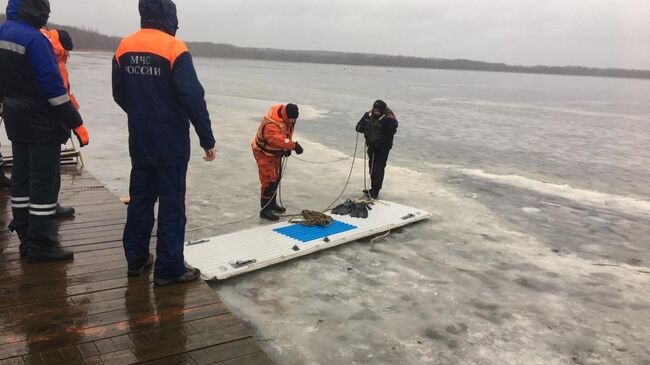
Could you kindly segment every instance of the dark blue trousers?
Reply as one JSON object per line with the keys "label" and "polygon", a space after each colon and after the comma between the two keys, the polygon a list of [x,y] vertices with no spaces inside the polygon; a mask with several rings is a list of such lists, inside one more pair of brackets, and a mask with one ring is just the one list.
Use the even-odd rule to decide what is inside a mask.
{"label": "dark blue trousers", "polygon": [[127,221],[123,237],[123,242],[128,265],[134,268],[144,265],[148,257],[153,226],[155,221],[154,216],[154,207],[157,200],[159,201],[156,257],[154,277],[162,279],[177,279],[185,272],[184,259],[184,246],[186,221],[185,210],[185,200],[187,163],[181,165],[171,166],[158,166],[133,164],[130,181],[130,201],[128,209]]}
{"label": "dark blue trousers", "polygon": [[54,219],[60,186],[60,161],[61,147],[59,143],[49,144],[27,144],[14,142],[12,145],[13,159],[11,193],[13,219],[10,225],[10,230],[25,231],[30,239],[38,243],[51,243],[55,242],[53,233]]}

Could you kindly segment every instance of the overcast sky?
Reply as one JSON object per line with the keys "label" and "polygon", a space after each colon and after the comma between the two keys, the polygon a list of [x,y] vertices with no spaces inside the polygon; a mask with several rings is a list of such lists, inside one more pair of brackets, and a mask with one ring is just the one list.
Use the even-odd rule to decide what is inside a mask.
{"label": "overcast sky", "polygon": [[[461,58],[515,64],[577,65],[650,69],[650,0],[326,0],[176,0],[179,12],[180,26],[179,37],[188,41],[209,41],[229,43],[241,46],[382,53],[422,57]],[[136,30],[139,25],[138,0],[50,0],[52,8],[51,22],[89,27],[107,34],[124,36]]]}

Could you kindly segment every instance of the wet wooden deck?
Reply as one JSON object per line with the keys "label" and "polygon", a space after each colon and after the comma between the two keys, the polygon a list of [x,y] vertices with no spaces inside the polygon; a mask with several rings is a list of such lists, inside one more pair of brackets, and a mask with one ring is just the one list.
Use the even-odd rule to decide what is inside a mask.
{"label": "wet wooden deck", "polygon": [[74,175],[64,171],[62,179],[71,181],[62,181],[60,203],[77,208],[76,217],[59,221],[59,232],[62,245],[75,252],[74,262],[60,263],[29,264],[19,258],[17,237],[5,231],[11,217],[9,191],[0,191],[0,322],[0,364],[118,364],[141,363],[182,364],[271,364],[270,360],[260,349],[243,323],[233,315],[204,281],[158,288],[152,285],[152,271],[137,278],[128,278],[121,240],[127,209],[108,189],[82,187],[100,184],[89,174]]}

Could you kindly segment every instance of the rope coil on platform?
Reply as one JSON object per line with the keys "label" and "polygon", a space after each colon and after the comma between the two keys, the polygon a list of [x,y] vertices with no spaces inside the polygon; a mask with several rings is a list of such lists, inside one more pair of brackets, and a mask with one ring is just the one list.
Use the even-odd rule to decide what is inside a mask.
{"label": "rope coil on platform", "polygon": [[103,188],[107,187],[103,184],[83,184],[75,183],[72,179],[62,178],[61,180],[62,182],[66,182],[73,186],[88,189],[97,189]]}

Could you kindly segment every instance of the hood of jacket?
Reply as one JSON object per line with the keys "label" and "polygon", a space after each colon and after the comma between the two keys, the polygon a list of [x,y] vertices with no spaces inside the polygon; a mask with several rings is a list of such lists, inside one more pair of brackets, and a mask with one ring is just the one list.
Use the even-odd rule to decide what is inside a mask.
{"label": "hood of jacket", "polygon": [[157,29],[165,32],[173,36],[175,35],[178,28],[178,22],[176,4],[171,0],[139,0],[139,10],[141,18],[141,27],[144,28]]}
{"label": "hood of jacket", "polygon": [[50,4],[48,0],[9,0],[6,10],[7,20],[21,20],[29,24],[38,29],[39,29],[46,25],[50,14]]}

